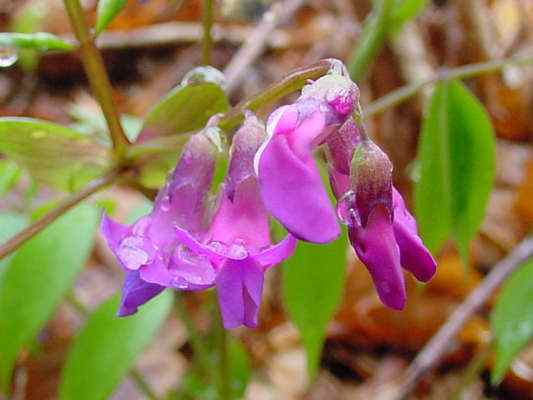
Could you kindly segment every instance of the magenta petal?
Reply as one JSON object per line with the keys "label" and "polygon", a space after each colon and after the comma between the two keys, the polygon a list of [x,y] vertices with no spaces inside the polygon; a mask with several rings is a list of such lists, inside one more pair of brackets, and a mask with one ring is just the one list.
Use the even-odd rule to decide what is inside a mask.
{"label": "magenta petal", "polygon": [[256,328],[258,321],[258,312],[261,299],[263,284],[263,273],[259,265],[252,258],[248,258],[243,260],[236,260],[228,259],[224,264],[217,278],[216,284],[220,308],[223,320],[223,324],[226,329],[232,329],[244,325],[251,328]]}
{"label": "magenta petal", "polygon": [[115,253],[119,246],[121,241],[128,233],[129,229],[128,227],[117,222],[108,217],[106,214],[103,214],[101,222],[101,231],[107,243],[111,250]]}
{"label": "magenta petal", "polygon": [[326,243],[335,239],[340,233],[335,213],[322,183],[319,171],[310,153],[308,159],[303,161],[296,156],[291,149],[284,135],[275,135],[261,153],[258,165],[258,178],[262,197],[266,207],[286,228],[290,232],[300,239],[317,243]]}
{"label": "magenta petal", "polygon": [[265,269],[278,264],[288,258],[293,254],[297,244],[297,239],[293,236],[289,234],[281,241],[275,245],[269,247],[264,250],[253,256],[256,261]]}
{"label": "magenta petal", "polygon": [[165,287],[155,284],[146,282],[141,279],[138,271],[131,271],[126,274],[122,292],[121,304],[118,312],[118,316],[123,317],[136,313],[139,307],[163,291]]}
{"label": "magenta petal", "polygon": [[406,300],[406,293],[403,274],[400,264],[400,255],[398,246],[395,239],[388,212],[382,205],[376,207],[371,211],[366,228],[359,226],[354,226],[349,229],[349,237],[360,260],[364,263],[371,275],[381,300],[386,305],[394,309],[400,310],[404,308]]}
{"label": "magenta petal", "polygon": [[401,266],[412,273],[419,281],[426,282],[432,278],[436,271],[436,262],[426,247],[425,247],[417,233],[416,221],[406,208],[404,201],[399,192],[393,188],[394,220],[394,233],[400,250],[401,260]]}

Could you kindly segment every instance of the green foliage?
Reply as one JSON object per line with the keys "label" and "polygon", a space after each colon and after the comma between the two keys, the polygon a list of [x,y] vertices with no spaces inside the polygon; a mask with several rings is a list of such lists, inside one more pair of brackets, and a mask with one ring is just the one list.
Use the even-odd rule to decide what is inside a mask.
{"label": "green foliage", "polygon": [[458,81],[441,82],[436,86],[423,122],[419,147],[420,179],[416,186],[415,197],[417,221],[424,242],[432,252],[436,253],[451,235],[457,244],[463,259],[467,262],[469,254],[469,244],[481,224],[492,187],[495,171],[495,150],[494,133],[489,117],[480,102]]}
{"label": "green foliage", "polygon": [[71,286],[77,274],[83,267],[91,249],[99,215],[94,207],[86,205],[80,205],[63,216],[21,247],[13,256],[0,278],[0,360],[0,390],[7,391],[13,364],[20,350],[29,344],[50,317],[61,299]]}
{"label": "green foliage", "polygon": [[[230,383],[231,399],[242,399],[251,376],[250,364],[247,353],[239,341],[232,336],[228,336],[228,354]],[[210,376],[206,377],[201,374],[198,370],[194,369],[189,370],[182,380],[179,391],[170,398],[178,400],[217,400],[219,399],[216,387],[216,382],[218,371],[215,367],[211,372]],[[210,358],[214,366],[217,365],[217,349],[211,347]]]}
{"label": "green foliage", "polygon": [[315,377],[319,364],[321,351],[325,335],[326,328],[341,299],[345,273],[346,259],[346,235],[343,235],[335,241],[326,245],[322,245],[300,242],[294,256],[287,260],[283,273],[283,295],[286,308],[292,320],[300,332],[307,355],[307,361],[308,371],[311,378]]}
{"label": "green foliage", "polygon": [[95,34],[97,35],[104,31],[111,21],[117,16],[127,3],[127,0],[99,0],[97,8],[97,18],[95,28]]}
{"label": "green foliage", "polygon": [[11,47],[17,49],[30,49],[40,51],[47,51],[56,50],[65,51],[74,49],[73,45],[64,41],[64,40],[53,34],[44,32],[28,33],[20,33],[11,32],[7,33],[0,33],[0,46]]}
{"label": "green foliage", "polygon": [[501,381],[516,354],[529,343],[533,336],[533,261],[529,261],[512,274],[505,283],[499,296],[491,315],[491,324],[496,350],[496,360],[491,376],[492,383],[496,384]]}
{"label": "green foliage", "polygon": [[395,0],[395,6],[391,14],[391,25],[390,32],[394,34],[400,31],[404,24],[414,18],[427,6],[428,0]]}
{"label": "green foliage", "polygon": [[[0,216],[0,243],[3,243],[9,239],[21,230],[23,229],[26,224],[26,218],[19,214],[13,213],[2,213]],[[3,272],[5,271],[5,266],[8,264],[11,257],[0,259],[0,283],[1,281]]]}
{"label": "green foliage", "polygon": [[50,185],[61,190],[75,190],[90,180],[102,175],[108,164],[108,158],[107,149],[93,141],[88,137],[64,126],[37,119],[7,117],[0,119],[0,153],[5,154],[27,170],[36,180]]}
{"label": "green foliage", "polygon": [[151,138],[190,132],[197,130],[204,127],[210,117],[215,114],[224,112],[229,109],[229,103],[222,88],[217,84],[209,82],[201,82],[183,86],[179,85],[170,92],[158,103],[153,107],[146,117],[144,125],[142,130],[144,134]]}
{"label": "green foliage", "polygon": [[18,181],[21,175],[21,171],[17,164],[10,160],[6,159],[0,159],[0,196],[2,196],[11,190]]}
{"label": "green foliage", "polygon": [[90,400],[107,399],[134,363],[137,357],[151,340],[171,310],[172,302],[171,292],[165,291],[139,309],[137,314],[124,318],[120,318],[116,316],[120,300],[118,295],[113,297],[100,306],[89,318],[71,347],[62,375],[59,392],[61,400]]}

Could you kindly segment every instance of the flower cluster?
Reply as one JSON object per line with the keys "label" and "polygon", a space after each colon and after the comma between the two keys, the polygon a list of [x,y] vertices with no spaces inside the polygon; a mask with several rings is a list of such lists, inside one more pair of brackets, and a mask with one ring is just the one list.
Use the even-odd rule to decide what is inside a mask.
{"label": "flower cluster", "polygon": [[[402,266],[421,281],[428,281],[435,272],[435,262],[417,235],[416,223],[407,210],[401,196],[392,185],[392,166],[386,155],[364,135],[362,126],[357,122],[359,99],[358,87],[342,71],[323,77],[305,86],[295,103],[278,108],[270,116],[266,126],[253,114],[247,113],[243,124],[233,137],[227,174],[215,201],[210,201],[213,174],[219,150],[209,134],[214,128],[210,125],[190,138],[175,169],[156,198],[152,212],[130,226],[121,225],[104,216],[102,231],[111,249],[125,270],[126,276],[119,316],[125,316],[136,312],[137,308],[167,288],[193,291],[216,287],[224,326],[229,329],[242,325],[256,327],[265,271],[293,254],[298,240],[323,244],[335,240],[340,234],[339,220],[348,227],[350,241],[360,259],[367,266],[383,304],[396,309],[404,308],[406,298]],[[338,204],[335,210],[324,187],[314,154],[319,147],[326,153],[331,185]],[[272,244],[269,232],[269,216],[279,220],[289,234],[277,244]]]}

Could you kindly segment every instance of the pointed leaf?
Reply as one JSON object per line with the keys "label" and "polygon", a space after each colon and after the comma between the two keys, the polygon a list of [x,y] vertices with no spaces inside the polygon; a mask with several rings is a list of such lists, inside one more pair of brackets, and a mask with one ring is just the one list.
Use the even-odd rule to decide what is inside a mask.
{"label": "pointed leaf", "polygon": [[127,3],[127,0],[99,0],[97,10],[97,19],[95,27],[95,31],[96,35],[100,34],[109,24],[120,12],[124,7]]}
{"label": "pointed leaf", "polygon": [[91,249],[98,219],[98,211],[89,205],[80,205],[63,216],[21,247],[14,255],[0,278],[0,389],[5,391],[8,387],[13,364],[20,350],[30,342],[50,317],[63,296],[71,286],[77,274],[83,267]]}
{"label": "pointed leaf", "polygon": [[167,316],[172,307],[172,295],[169,291],[165,291],[139,309],[137,314],[127,317],[120,318],[116,316],[119,305],[119,297],[115,296],[104,303],[91,315],[72,345],[63,371],[59,391],[61,400],[92,400],[107,399],[134,363],[137,357],[151,340]]}
{"label": "pointed leaf", "polygon": [[94,142],[88,137],[64,126],[36,119],[7,117],[0,119],[0,152],[6,155],[27,169],[36,180],[62,190],[74,191],[89,181],[103,174],[109,163],[107,149]]}
{"label": "pointed leaf", "polygon": [[300,242],[293,257],[287,260],[283,273],[283,294],[285,306],[293,322],[299,330],[307,355],[307,365],[310,378],[314,378],[318,369],[326,328],[341,299],[345,273],[346,259],[346,235],[343,235],[335,241],[326,245],[322,245]]}
{"label": "pointed leaf", "polygon": [[63,51],[75,49],[75,46],[52,34],[44,32],[28,33],[21,33],[9,32],[7,33],[0,33],[0,46],[18,49],[31,49],[41,51],[59,50]]}
{"label": "pointed leaf", "polygon": [[426,6],[429,0],[396,0],[396,3],[394,9],[391,14],[391,33],[396,33],[400,31],[404,24],[408,22],[412,19],[416,17]]}
{"label": "pointed leaf", "polygon": [[495,150],[494,133],[489,117],[480,102],[458,81],[441,82],[436,86],[427,112],[424,119],[419,148],[420,170],[421,175],[415,193],[417,219],[422,236],[429,249],[435,254],[451,235],[456,242],[464,260],[468,260],[469,244],[481,224],[490,193],[492,189],[495,171]]}
{"label": "pointed leaf", "polygon": [[495,341],[496,353],[496,360],[491,376],[493,384],[500,383],[517,353],[529,343],[533,337],[533,260],[521,267],[510,276],[504,285],[491,315],[491,326]]}

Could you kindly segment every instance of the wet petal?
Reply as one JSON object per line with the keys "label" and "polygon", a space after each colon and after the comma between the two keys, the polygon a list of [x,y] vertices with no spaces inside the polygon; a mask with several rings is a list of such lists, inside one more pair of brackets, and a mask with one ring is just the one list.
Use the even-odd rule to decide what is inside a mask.
{"label": "wet petal", "polygon": [[121,224],[108,217],[106,214],[103,214],[101,222],[101,232],[111,250],[115,252],[119,245],[121,240],[128,234],[129,227]]}
{"label": "wet petal", "polygon": [[251,328],[256,328],[258,321],[258,312],[261,299],[263,284],[263,273],[259,265],[250,258],[243,260],[234,260],[228,259],[224,264],[217,278],[216,282],[218,298],[224,326],[227,329],[232,329],[244,325]]}
{"label": "wet petal", "polygon": [[122,292],[121,304],[118,312],[118,316],[123,317],[136,313],[139,307],[163,291],[165,287],[155,284],[146,282],[141,279],[138,271],[127,272]]}
{"label": "wet petal", "polygon": [[393,188],[394,218],[394,233],[400,250],[401,260],[401,264],[404,268],[412,273],[419,281],[426,282],[432,278],[436,271],[436,262],[418,235],[417,230],[416,221],[406,208],[403,198],[397,190]]}
{"label": "wet petal", "polygon": [[[300,239],[317,243],[324,243],[334,240],[340,233],[335,214],[327,194],[323,186],[319,171],[312,155],[312,149],[308,147],[306,151],[302,143],[289,143],[288,135],[274,135],[258,156],[258,179],[262,198],[268,211],[285,226],[287,230]],[[324,122],[317,121],[316,126],[306,125],[308,129],[322,130]]]}
{"label": "wet petal", "polygon": [[389,215],[385,207],[380,205],[376,207],[370,212],[366,229],[359,225],[350,227],[349,232],[350,240],[360,260],[364,263],[371,275],[381,301],[390,308],[400,310],[404,308],[406,300],[406,293],[403,274],[400,265],[400,255],[398,246],[395,239]]}
{"label": "wet petal", "polygon": [[281,241],[275,245],[269,247],[254,255],[254,259],[265,269],[276,265],[290,257],[293,254],[297,244],[297,239],[293,236],[289,234]]}

